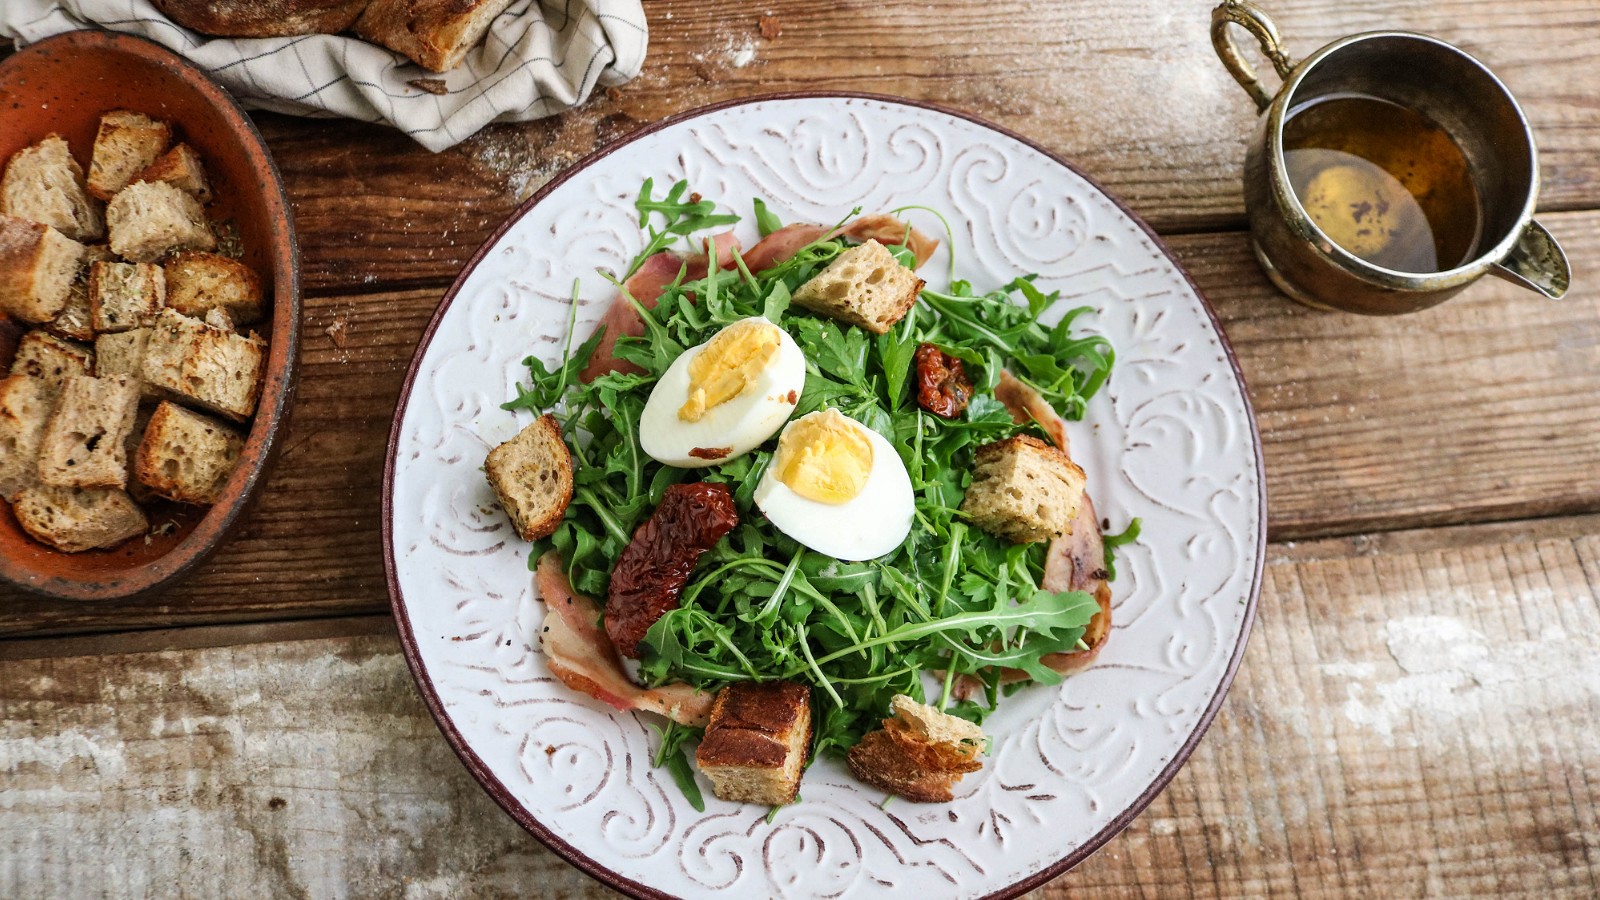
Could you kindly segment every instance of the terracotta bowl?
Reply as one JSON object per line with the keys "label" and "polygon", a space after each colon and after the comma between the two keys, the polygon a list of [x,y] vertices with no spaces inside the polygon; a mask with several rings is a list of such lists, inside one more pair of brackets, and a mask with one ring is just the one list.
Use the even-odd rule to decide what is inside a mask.
{"label": "terracotta bowl", "polygon": [[[86,171],[99,116],[111,109],[132,109],[173,124],[179,137],[194,146],[203,158],[216,198],[206,211],[214,222],[233,222],[244,249],[243,260],[258,274],[271,305],[267,320],[253,326],[270,342],[263,389],[241,458],[218,502],[209,508],[146,503],[153,534],[110,550],[67,554],[37,543],[20,528],[8,504],[0,500],[0,577],[30,591],[70,600],[104,600],[129,596],[165,585],[194,568],[241,522],[248,501],[264,478],[276,438],[290,405],[296,368],[300,304],[296,240],[281,179],[259,133],[236,101],[197,67],[155,43],[134,36],[105,32],[74,32],[41,41],[0,62],[0,162],[54,131],[64,137]],[[0,316],[0,373],[8,370],[24,325]]]}

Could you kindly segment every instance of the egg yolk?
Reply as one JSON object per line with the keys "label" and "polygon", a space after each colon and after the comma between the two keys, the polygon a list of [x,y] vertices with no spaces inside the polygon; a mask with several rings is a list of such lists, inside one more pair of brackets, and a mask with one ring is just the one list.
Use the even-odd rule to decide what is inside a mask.
{"label": "egg yolk", "polygon": [[780,349],[780,335],[778,327],[765,321],[745,320],[726,327],[710,340],[688,365],[689,383],[686,402],[678,410],[679,419],[688,422],[698,422],[709,410],[738,396],[751,387],[759,374],[772,363]]}
{"label": "egg yolk", "polygon": [[865,487],[873,462],[873,446],[855,423],[837,411],[832,409],[802,417],[790,424],[782,434],[773,462],[775,477],[801,497],[826,504],[840,504],[855,498]]}

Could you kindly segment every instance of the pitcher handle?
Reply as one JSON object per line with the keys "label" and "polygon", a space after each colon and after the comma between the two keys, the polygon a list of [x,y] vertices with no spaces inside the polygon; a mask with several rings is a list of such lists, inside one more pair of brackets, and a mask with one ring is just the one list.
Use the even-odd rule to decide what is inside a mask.
{"label": "pitcher handle", "polygon": [[1571,273],[1570,265],[1560,245],[1550,233],[1536,221],[1530,221],[1509,253],[1489,271],[1493,274],[1512,283],[1537,292],[1551,299],[1560,299],[1570,287]]}
{"label": "pitcher handle", "polygon": [[1244,0],[1226,0],[1212,10],[1211,38],[1216,53],[1232,75],[1257,104],[1259,110],[1265,110],[1274,97],[1261,85],[1253,67],[1241,56],[1229,32],[1229,25],[1239,25],[1256,38],[1262,51],[1281,78],[1287,79],[1295,66],[1281,47],[1281,40],[1274,24],[1262,9]]}

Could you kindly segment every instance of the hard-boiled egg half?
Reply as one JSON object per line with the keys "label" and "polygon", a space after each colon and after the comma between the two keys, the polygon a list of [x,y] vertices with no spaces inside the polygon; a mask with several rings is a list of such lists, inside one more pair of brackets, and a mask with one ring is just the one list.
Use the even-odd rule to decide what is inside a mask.
{"label": "hard-boiled egg half", "polygon": [[806,363],[802,352],[788,333],[763,317],[752,317],[729,324],[704,343],[688,349],[671,364],[652,390],[640,419],[640,442],[646,454],[667,465],[685,468],[713,466],[749,452],[771,437],[793,413],[805,383]]}
{"label": "hard-boiled egg half", "polygon": [[754,501],[774,526],[798,542],[818,552],[846,561],[873,559],[895,550],[908,537],[914,514],[914,492],[906,469],[896,450],[884,437],[836,410],[828,408],[796,419],[783,429],[776,452],[754,494]]}

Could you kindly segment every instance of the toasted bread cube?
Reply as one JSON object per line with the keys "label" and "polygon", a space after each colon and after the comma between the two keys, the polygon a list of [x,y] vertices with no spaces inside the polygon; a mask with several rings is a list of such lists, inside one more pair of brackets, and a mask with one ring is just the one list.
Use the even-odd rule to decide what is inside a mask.
{"label": "toasted bread cube", "polygon": [[997,536],[1019,543],[1044,541],[1070,534],[1086,485],[1085,473],[1059,449],[1029,435],[1018,435],[977,449],[973,477],[960,508],[976,525]]}
{"label": "toasted bread cube", "polygon": [[35,539],[66,552],[80,552],[92,549],[113,547],[148,530],[148,522],[143,512],[124,490],[99,488],[67,488],[42,485],[20,491],[14,501],[13,510],[21,527]]}
{"label": "toasted bread cube", "polygon": [[244,439],[237,431],[219,421],[168,402],[162,402],[149,420],[135,456],[134,469],[136,481],[156,495],[176,502],[207,505],[216,501],[234,468],[244,447]]}
{"label": "toasted bread cube", "polygon": [[553,416],[546,414],[525,428],[510,440],[496,447],[488,454],[485,470],[489,481],[518,534],[530,541],[548,537],[560,523],[574,492],[572,456],[562,437],[559,424]]}
{"label": "toasted bread cube", "polygon": [[878,241],[871,239],[844,252],[794,293],[792,302],[806,309],[881,334],[886,332],[904,317],[916,300],[924,282],[903,265]]}
{"label": "toasted bread cube", "polygon": [[892,700],[893,718],[883,720],[883,729],[868,732],[847,754],[847,763],[857,778],[865,783],[916,802],[947,802],[953,799],[953,787],[965,774],[982,768],[978,759],[988,741],[981,727],[918,702],[905,695],[896,695]]}
{"label": "toasted bread cube", "polygon": [[152,262],[171,252],[190,249],[213,250],[217,241],[197,199],[166,182],[139,182],[130,185],[115,196],[107,207],[106,217],[112,251],[130,261]]}
{"label": "toasted bread cube", "polygon": [[105,234],[102,207],[86,193],[83,170],[72,156],[66,141],[56,134],[50,134],[43,140],[14,154],[6,166],[4,175],[0,182],[0,213],[50,226],[68,237],[80,241],[98,239]]}
{"label": "toasted bread cube", "polygon": [[135,423],[139,397],[139,382],[126,376],[103,378],[75,375],[67,379],[46,429],[39,451],[38,477],[45,485],[63,487],[126,487],[128,468],[126,440]]}
{"label": "toasted bread cube", "polygon": [[0,309],[25,322],[44,323],[53,320],[64,308],[85,252],[84,246],[47,226],[11,216],[0,215]]}
{"label": "toasted bread cube", "polygon": [[254,335],[246,337],[182,315],[170,309],[163,309],[158,316],[145,351],[142,367],[142,376],[152,387],[241,423],[253,413],[261,391],[266,349],[265,342]]}
{"label": "toasted bread cube", "polygon": [[239,261],[215,254],[200,252],[182,252],[164,262],[168,306],[185,315],[201,318],[212,309],[223,309],[237,326],[259,321],[262,314],[262,291],[260,281],[254,271]]}
{"label": "toasted bread cube", "polygon": [[724,800],[780,806],[794,801],[811,742],[810,690],[805,685],[782,681],[767,683],[738,682],[722,689],[714,700],[709,723],[696,754],[697,766],[711,780],[714,794]]}
{"label": "toasted bread cube", "polygon": [[92,375],[96,369],[94,351],[89,347],[61,339],[40,330],[34,330],[24,335],[18,344],[10,372],[42,379],[51,398],[58,396],[67,378],[73,375]]}
{"label": "toasted bread cube", "polygon": [[148,167],[133,177],[130,181],[162,182],[170,184],[193,196],[203,204],[211,202],[212,195],[199,154],[188,144],[179,142]]}
{"label": "toasted bread cube", "polygon": [[95,341],[95,375],[102,378],[119,375],[126,375],[139,381],[141,386],[141,396],[148,399],[161,397],[162,393],[143,379],[143,362],[153,330],[148,327],[131,329],[125,332],[101,334]]}
{"label": "toasted bread cube", "polygon": [[93,328],[100,333],[114,333],[151,325],[159,311],[165,305],[166,293],[165,280],[162,268],[150,263],[95,262],[90,269],[89,290]]}
{"label": "toasted bread cube", "polygon": [[23,375],[12,375],[0,380],[0,496],[7,500],[14,499],[18,491],[38,484],[38,457],[45,430],[54,407],[54,397],[41,379]]}
{"label": "toasted bread cube", "polygon": [[72,282],[66,304],[53,320],[42,325],[44,329],[61,338],[81,342],[93,342],[95,338],[89,294],[89,275],[92,265],[96,262],[114,260],[113,256],[106,245],[88,245],[77,275]]}
{"label": "toasted bread cube", "polygon": [[171,129],[167,124],[133,111],[115,110],[102,115],[93,149],[88,180],[88,192],[101,200],[109,201],[129,184],[134,176],[150,167],[167,148],[171,141]]}

